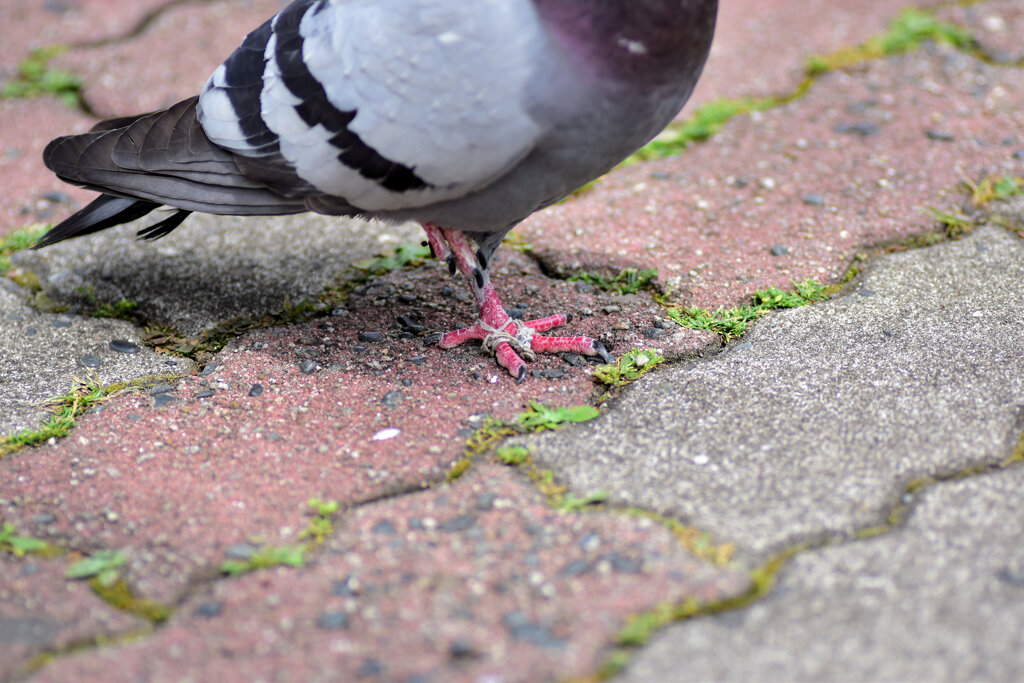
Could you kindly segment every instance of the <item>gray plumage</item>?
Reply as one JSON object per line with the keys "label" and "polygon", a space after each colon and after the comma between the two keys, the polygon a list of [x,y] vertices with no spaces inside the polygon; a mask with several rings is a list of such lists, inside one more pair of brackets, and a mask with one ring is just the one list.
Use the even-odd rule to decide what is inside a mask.
{"label": "gray plumage", "polygon": [[164,204],[180,210],[140,234],[156,238],[172,230],[193,211],[238,215],[270,215],[309,212],[418,221],[469,233],[480,245],[487,260],[506,232],[533,212],[556,201],[605,172],[657,134],[681,109],[697,80],[709,50],[717,8],[717,0],[297,0],[255,31],[214,73],[201,93],[160,112],[101,123],[88,133],[55,139],[44,151],[44,161],[60,178],[104,194],[44,236],[37,247],[133,220]]}

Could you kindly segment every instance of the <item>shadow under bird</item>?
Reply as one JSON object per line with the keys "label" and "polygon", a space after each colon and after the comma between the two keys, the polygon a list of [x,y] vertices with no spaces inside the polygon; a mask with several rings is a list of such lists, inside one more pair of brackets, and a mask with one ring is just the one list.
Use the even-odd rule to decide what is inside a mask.
{"label": "shadow under bird", "polygon": [[509,318],[489,280],[489,265],[504,236],[521,220],[603,174],[659,133],[678,113],[693,90],[709,51],[718,9],[715,0],[296,0],[253,32],[211,76],[200,94],[157,112],[103,121],[87,133],[57,138],[44,151],[44,161],[61,179],[103,194],[45,234],[36,248],[132,221],[166,205],[176,211],[137,233],[148,240],[168,234],[194,211],[225,215],[277,215],[303,212],[421,222],[433,252],[465,276],[481,311],[476,324],[435,337],[443,349],[479,339],[516,380],[526,378],[526,362],[542,352],[573,352],[612,361],[604,346],[589,337],[545,337],[544,332],[570,322],[566,314],[523,322]]}

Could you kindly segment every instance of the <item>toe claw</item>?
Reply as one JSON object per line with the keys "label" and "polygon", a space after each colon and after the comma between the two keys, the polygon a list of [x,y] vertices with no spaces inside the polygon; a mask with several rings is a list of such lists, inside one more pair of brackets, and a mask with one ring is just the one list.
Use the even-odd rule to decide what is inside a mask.
{"label": "toe claw", "polygon": [[607,350],[603,344],[595,340],[592,345],[593,349],[605,364],[612,364],[615,362],[613,357]]}
{"label": "toe claw", "polygon": [[522,384],[525,380],[527,376],[527,369],[525,365],[520,367],[516,381],[517,385]]}
{"label": "toe claw", "polygon": [[423,337],[424,345],[436,345],[440,343],[444,336],[444,334],[440,332],[434,332]]}

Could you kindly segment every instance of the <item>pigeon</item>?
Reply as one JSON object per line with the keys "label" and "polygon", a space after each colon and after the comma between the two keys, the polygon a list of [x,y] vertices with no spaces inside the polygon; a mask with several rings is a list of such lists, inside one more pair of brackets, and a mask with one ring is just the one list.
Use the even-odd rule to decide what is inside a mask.
{"label": "pigeon", "polygon": [[420,222],[432,252],[465,277],[480,311],[473,326],[434,336],[435,343],[446,349],[477,339],[515,379],[522,382],[536,353],[572,352],[613,362],[606,348],[593,338],[545,336],[546,331],[570,323],[571,315],[557,314],[528,322],[509,317],[488,277],[495,252],[507,233],[529,215],[560,200],[621,162],[666,127],[688,99],[706,62],[716,22],[717,0],[296,0],[253,31],[213,73],[199,94],[160,111],[103,121],[86,133],[55,138],[44,150],[44,164],[61,179],[103,194],[45,234],[35,248],[133,221],[165,205],[170,214],[138,232],[139,239],[156,239],[178,227],[193,212],[241,216],[294,214],[302,212]]}

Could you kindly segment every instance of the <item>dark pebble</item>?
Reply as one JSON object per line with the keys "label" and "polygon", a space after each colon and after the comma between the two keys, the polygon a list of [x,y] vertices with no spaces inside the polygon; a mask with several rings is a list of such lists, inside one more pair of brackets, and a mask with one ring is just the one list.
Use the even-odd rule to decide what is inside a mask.
{"label": "dark pebble", "polygon": [[[469,438],[474,434],[475,430],[468,428],[461,428],[456,431],[456,435],[461,438]],[[480,379],[479,374],[474,379]]]}
{"label": "dark pebble", "polygon": [[228,547],[225,551],[225,556],[227,559],[240,560],[246,560],[252,557],[257,552],[257,548],[247,543],[240,543]]}
{"label": "dark pebble", "polygon": [[350,624],[350,618],[347,613],[339,611],[332,611],[321,614],[318,618],[316,624],[320,628],[326,630],[344,630],[349,628]]}
{"label": "dark pebble", "polygon": [[470,642],[460,639],[455,639],[449,646],[449,657],[454,660],[462,660],[479,658],[480,654]]}
{"label": "dark pebble", "polygon": [[997,578],[1002,582],[1018,588],[1024,588],[1024,571],[1015,571],[1009,567],[1005,567],[997,573]]}
{"label": "dark pebble", "polygon": [[36,525],[48,525],[53,523],[57,521],[57,517],[51,513],[40,513],[32,517],[32,522]]}
{"label": "dark pebble", "polygon": [[650,174],[650,178],[657,180],[667,180],[671,178],[671,174],[663,171],[655,171]]}
{"label": "dark pebble", "polygon": [[202,399],[207,398],[214,396],[214,391],[207,389],[201,391],[196,394],[196,398]]}
{"label": "dark pebble", "polygon": [[640,573],[641,569],[640,563],[633,559],[619,553],[609,553],[599,557],[597,561],[608,561],[614,571],[621,573],[633,574]]}
{"label": "dark pebble", "polygon": [[427,359],[426,356],[416,356],[408,359],[411,363],[417,366],[423,366]]}
{"label": "dark pebble", "polygon": [[746,350],[752,348],[752,343],[748,342],[743,342],[738,344],[734,347],[734,351],[739,351]]}
{"label": "dark pebble", "polygon": [[304,374],[310,374],[314,373],[317,369],[317,364],[315,361],[308,359],[302,361],[299,365],[300,371]]}
{"label": "dark pebble", "polygon": [[402,328],[406,331],[414,333],[424,332],[428,328],[416,322],[408,316],[402,315],[397,316],[397,321]]}
{"label": "dark pebble", "polygon": [[559,576],[579,576],[589,572],[591,568],[591,566],[589,562],[582,560],[577,560],[570,563],[557,572]]}
{"label": "dark pebble", "polygon": [[400,382],[401,383],[403,387],[409,387],[413,384],[412,380],[411,380],[407,378],[403,378]]}
{"label": "dark pebble", "polygon": [[493,509],[498,496],[490,491],[479,495],[476,501],[475,507],[478,511],[485,512]]}
{"label": "dark pebble", "polygon": [[955,136],[949,132],[929,129],[924,132],[927,138],[934,141],[949,142],[955,141]]}
{"label": "dark pebble", "polygon": [[358,295],[363,295],[367,291],[367,287],[363,285],[362,285],[355,287],[353,290],[353,294]]}
{"label": "dark pebble", "polygon": [[513,612],[503,616],[503,622],[506,629],[515,640],[523,641],[546,648],[561,648],[565,646],[565,641],[552,635],[547,628],[532,622],[523,614],[519,612]]}
{"label": "dark pebble", "polygon": [[357,677],[363,678],[368,677],[376,677],[383,673],[385,670],[384,666],[375,658],[366,658],[356,672]]}
{"label": "dark pebble", "polygon": [[154,403],[154,408],[161,408],[174,402],[178,400],[176,397],[170,394],[160,394],[155,396]]}
{"label": "dark pebble", "polygon": [[587,365],[586,360],[581,355],[573,353],[563,353],[562,357],[565,362],[574,367],[583,367]]}
{"label": "dark pebble", "polygon": [[774,256],[780,257],[785,255],[790,252],[790,248],[785,245],[778,244],[770,246],[770,253]]}
{"label": "dark pebble", "polygon": [[394,390],[389,391],[382,397],[381,402],[386,408],[395,408],[403,397],[402,391]]}
{"label": "dark pebble", "polygon": [[16,313],[10,313],[5,317],[9,320],[17,322],[23,321],[26,318]]}
{"label": "dark pebble", "polygon": [[890,329],[882,329],[882,334],[887,337],[893,337],[897,334],[896,330]]}
{"label": "dark pebble", "polygon": [[475,515],[466,514],[460,515],[448,521],[443,524],[439,525],[438,529],[446,532],[459,532],[468,530],[476,525],[477,519]]}
{"label": "dark pebble", "polygon": [[836,125],[833,130],[838,133],[845,134],[854,134],[863,137],[868,137],[878,133],[881,130],[879,125],[869,121],[863,121],[854,123],[840,124]]}
{"label": "dark pebble", "polygon": [[258,397],[264,393],[264,387],[259,384],[253,384],[247,394],[251,397]]}
{"label": "dark pebble", "polygon": [[413,517],[408,520],[408,528],[411,530],[422,530],[426,529],[426,525],[422,519],[417,517]]}
{"label": "dark pebble", "polygon": [[393,535],[396,533],[396,529],[393,523],[385,519],[376,523],[371,529],[372,533],[380,535]]}
{"label": "dark pebble", "polygon": [[802,200],[805,204],[813,206],[822,206],[824,203],[824,199],[823,195],[816,193],[809,193],[802,196]]}
{"label": "dark pebble", "polygon": [[126,340],[116,339],[109,343],[111,350],[121,353],[132,354],[137,353],[139,349],[138,345]]}
{"label": "dark pebble", "polygon": [[153,385],[148,391],[149,394],[154,395],[168,393],[173,391],[174,389],[171,385],[163,383]]}
{"label": "dark pebble", "polygon": [[525,313],[524,309],[512,307],[506,310],[506,313],[513,319],[520,320],[524,317]]}
{"label": "dark pebble", "polygon": [[654,323],[655,328],[656,327],[663,330],[669,330],[674,329],[675,323],[667,321],[658,321]]}
{"label": "dark pebble", "polygon": [[127,417],[130,421],[137,421],[141,418],[141,414],[128,414]]}
{"label": "dark pebble", "polygon": [[863,288],[858,291],[860,296],[865,297],[870,297],[875,296],[875,292],[867,288]]}
{"label": "dark pebble", "polygon": [[1024,159],[1024,148],[1015,151],[1011,156],[1015,159],[1020,160]]}
{"label": "dark pebble", "polygon": [[648,338],[653,339],[657,339],[666,335],[667,331],[663,329],[656,327],[650,327],[643,330],[643,335]]}
{"label": "dark pebble", "polygon": [[342,580],[332,582],[332,593],[337,596],[355,596],[359,595],[359,581],[353,576],[349,576]]}
{"label": "dark pebble", "polygon": [[360,332],[358,336],[359,341],[374,343],[380,342],[384,340],[384,335],[379,332]]}
{"label": "dark pebble", "polygon": [[212,374],[217,368],[217,363],[208,363],[199,373],[200,376],[208,376]]}
{"label": "dark pebble", "polygon": [[412,332],[408,331],[402,331],[399,335],[399,339],[414,339],[417,335]]}
{"label": "dark pebble", "polygon": [[37,332],[38,331],[34,328],[30,327],[25,330],[25,335],[28,336],[34,336]]}
{"label": "dark pebble", "polygon": [[102,360],[97,356],[92,354],[88,354],[80,357],[80,363],[84,366],[90,368],[96,368],[102,366]]}
{"label": "dark pebble", "polygon": [[545,379],[559,379],[565,377],[566,375],[565,371],[557,369],[547,369],[542,371],[541,372],[541,377]]}
{"label": "dark pebble", "polygon": [[418,300],[418,297],[415,295],[407,293],[403,293],[398,296],[400,302],[409,304],[414,303]]}
{"label": "dark pebble", "polygon": [[352,347],[352,351],[356,353],[361,353],[366,350],[366,347],[361,345],[357,345]]}
{"label": "dark pebble", "polygon": [[223,604],[219,602],[207,602],[200,605],[195,609],[194,614],[196,616],[207,618],[214,618],[221,615],[223,608]]}
{"label": "dark pebble", "polygon": [[57,191],[52,191],[44,194],[43,197],[46,200],[53,203],[61,203],[66,202],[70,199],[69,195],[63,192]]}
{"label": "dark pebble", "polygon": [[175,360],[167,360],[163,363],[166,365],[172,367],[176,366],[179,363]]}
{"label": "dark pebble", "polygon": [[71,322],[67,320],[59,319],[55,320],[51,323],[51,327],[56,328],[67,328],[71,327]]}
{"label": "dark pebble", "polygon": [[578,293],[590,293],[594,291],[594,286],[582,281],[574,282],[574,287]]}
{"label": "dark pebble", "polygon": [[454,296],[455,292],[450,286],[445,286],[441,291],[441,295],[446,297],[450,297]]}

